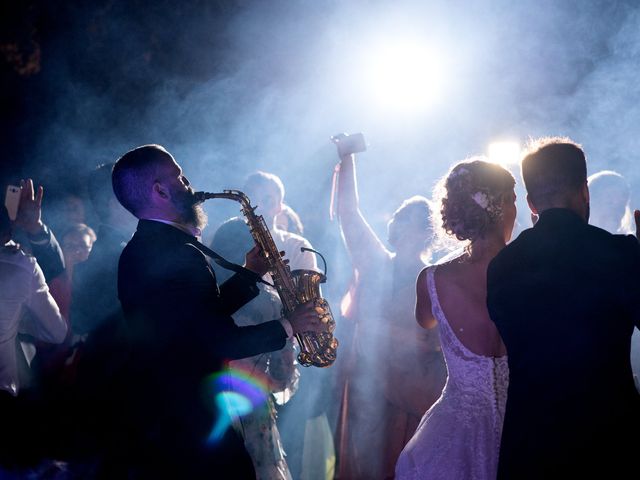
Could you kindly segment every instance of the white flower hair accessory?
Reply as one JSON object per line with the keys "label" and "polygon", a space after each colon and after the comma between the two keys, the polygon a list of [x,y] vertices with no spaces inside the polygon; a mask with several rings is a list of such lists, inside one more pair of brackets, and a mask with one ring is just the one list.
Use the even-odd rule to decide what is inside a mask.
{"label": "white flower hair accessory", "polygon": [[479,191],[474,193],[471,197],[474,202],[483,209],[486,210],[489,206],[489,199],[488,195],[484,192]]}
{"label": "white flower hair accessory", "polygon": [[482,191],[478,191],[471,195],[472,200],[479,206],[486,211],[490,218],[495,218],[499,217],[502,213],[502,209],[500,203],[500,197],[490,197],[487,193]]}

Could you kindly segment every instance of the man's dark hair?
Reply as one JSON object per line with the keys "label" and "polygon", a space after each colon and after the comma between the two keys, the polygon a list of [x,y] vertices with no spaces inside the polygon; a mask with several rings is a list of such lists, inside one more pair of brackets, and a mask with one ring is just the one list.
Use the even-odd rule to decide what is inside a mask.
{"label": "man's dark hair", "polygon": [[155,179],[161,159],[172,159],[171,155],[160,145],[150,144],[138,147],[126,153],[116,161],[112,171],[112,181],[113,191],[120,203],[137,218],[148,202],[148,194]]}
{"label": "man's dark hair", "polygon": [[115,164],[112,162],[99,165],[95,169],[91,171],[88,177],[88,187],[89,197],[93,208],[100,222],[103,223],[107,221],[109,213],[109,201],[114,197],[114,193],[112,185],[112,171]]}
{"label": "man's dark hair", "polygon": [[535,206],[548,203],[576,192],[584,185],[587,179],[586,159],[582,147],[578,144],[565,137],[546,137],[531,142],[522,161],[522,176],[530,200]]}

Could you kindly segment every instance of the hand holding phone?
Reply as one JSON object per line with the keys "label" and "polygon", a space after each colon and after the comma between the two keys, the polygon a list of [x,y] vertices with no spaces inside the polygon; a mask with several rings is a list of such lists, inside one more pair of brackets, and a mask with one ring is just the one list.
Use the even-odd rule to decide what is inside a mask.
{"label": "hand holding phone", "polygon": [[5,206],[7,210],[9,217],[11,221],[15,221],[17,217],[20,202],[21,194],[21,187],[13,185],[8,185],[6,189],[5,200]]}
{"label": "hand holding phone", "polygon": [[363,133],[348,134],[342,133],[331,137],[331,140],[337,145],[338,153],[341,158],[345,156],[366,151],[367,147]]}

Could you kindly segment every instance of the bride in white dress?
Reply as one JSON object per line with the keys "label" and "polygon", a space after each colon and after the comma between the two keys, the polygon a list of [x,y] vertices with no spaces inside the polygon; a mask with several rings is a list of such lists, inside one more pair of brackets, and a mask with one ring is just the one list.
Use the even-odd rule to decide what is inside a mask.
{"label": "bride in white dress", "polygon": [[468,243],[462,254],[451,260],[424,268],[417,280],[416,320],[424,328],[429,329],[439,325],[440,338],[449,376],[441,396],[423,417],[413,437],[405,447],[396,465],[396,479],[463,480],[495,480],[497,471],[497,464],[508,382],[508,368],[505,348],[486,307],[486,273],[489,262],[510,240],[516,216],[514,178],[506,169],[478,158],[456,164],[440,184],[440,198],[441,226],[446,234]]}

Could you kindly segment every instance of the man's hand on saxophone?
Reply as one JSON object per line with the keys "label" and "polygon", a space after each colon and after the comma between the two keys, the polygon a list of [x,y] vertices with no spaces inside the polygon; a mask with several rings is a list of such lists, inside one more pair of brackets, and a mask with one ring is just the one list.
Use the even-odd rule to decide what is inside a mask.
{"label": "man's hand on saxophone", "polygon": [[[245,256],[245,263],[243,266],[247,269],[257,274],[262,277],[267,273],[269,268],[269,264],[264,254],[262,249],[259,245],[255,245]],[[281,258],[285,255],[285,251],[280,251]],[[287,264],[289,263],[289,259],[283,259],[284,263]]]}
{"label": "man's hand on saxophone", "polygon": [[294,334],[300,334],[306,332],[314,332],[316,333],[327,332],[328,328],[326,324],[322,323],[314,300],[304,303],[298,305],[293,312],[286,317],[290,323]]}

